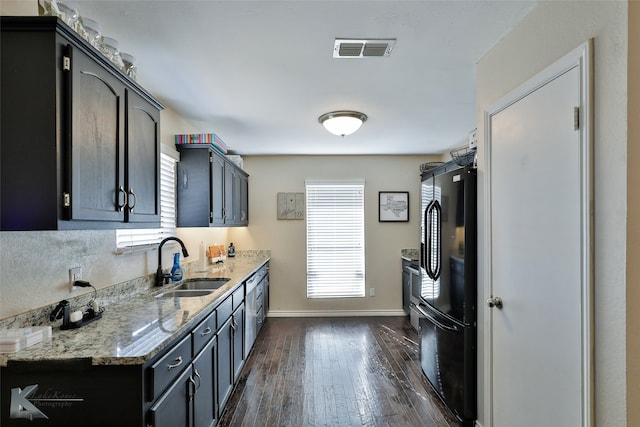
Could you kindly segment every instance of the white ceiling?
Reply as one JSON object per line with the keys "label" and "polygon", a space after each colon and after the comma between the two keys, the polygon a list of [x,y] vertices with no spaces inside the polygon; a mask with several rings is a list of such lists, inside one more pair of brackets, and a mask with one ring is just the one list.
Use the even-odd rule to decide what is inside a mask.
{"label": "white ceiling", "polygon": [[[195,125],[199,133],[216,133],[238,154],[423,154],[440,153],[465,143],[468,133],[476,126],[475,63],[535,6],[536,1],[311,1],[227,1],[77,0],[80,14],[100,22],[104,35],[120,40],[120,49],[137,57],[139,82],[167,106]],[[393,38],[397,40],[393,52],[387,58],[333,59],[332,54],[335,37],[348,38]],[[343,138],[329,134],[316,120],[322,113],[341,109],[358,110],[370,118],[357,133]],[[177,133],[194,130],[186,128]]]}

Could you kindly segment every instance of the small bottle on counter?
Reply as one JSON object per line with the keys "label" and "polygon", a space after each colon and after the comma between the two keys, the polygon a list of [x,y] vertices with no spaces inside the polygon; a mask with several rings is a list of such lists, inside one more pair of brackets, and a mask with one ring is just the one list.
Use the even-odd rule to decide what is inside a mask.
{"label": "small bottle on counter", "polygon": [[230,244],[227,251],[227,256],[230,257],[234,257],[235,255],[235,248],[233,244],[234,243],[230,243]]}
{"label": "small bottle on counter", "polygon": [[175,282],[175,281],[179,281],[182,280],[183,275],[183,271],[180,265],[180,254],[181,253],[178,252],[174,253],[174,262],[173,266],[171,270],[171,280]]}

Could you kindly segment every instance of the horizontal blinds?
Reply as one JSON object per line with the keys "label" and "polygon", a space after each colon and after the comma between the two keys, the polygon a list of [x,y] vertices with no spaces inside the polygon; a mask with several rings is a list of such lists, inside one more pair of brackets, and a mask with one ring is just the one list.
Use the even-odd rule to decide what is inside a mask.
{"label": "horizontal blinds", "polygon": [[161,154],[160,175],[161,228],[141,229],[121,229],[116,231],[116,253],[125,253],[153,248],[164,238],[170,236],[174,236],[176,231],[176,207],[175,184],[176,175],[175,171],[176,161],[173,157],[163,153]]}
{"label": "horizontal blinds", "polygon": [[365,293],[364,252],[364,184],[331,182],[326,184],[306,182],[307,245],[307,297],[312,298],[345,297],[363,297]]}

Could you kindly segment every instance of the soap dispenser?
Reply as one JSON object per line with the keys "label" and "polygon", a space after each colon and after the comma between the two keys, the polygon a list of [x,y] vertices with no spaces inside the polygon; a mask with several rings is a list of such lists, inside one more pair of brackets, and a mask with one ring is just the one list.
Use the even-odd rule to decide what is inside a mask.
{"label": "soap dispenser", "polygon": [[230,243],[230,244],[227,251],[227,256],[230,257],[234,257],[235,255],[235,248],[233,244],[234,243]]}
{"label": "soap dispenser", "polygon": [[182,280],[183,275],[183,271],[180,265],[180,254],[181,253],[178,252],[174,253],[174,261],[173,266],[171,270],[171,280],[175,282],[176,281],[178,281]]}

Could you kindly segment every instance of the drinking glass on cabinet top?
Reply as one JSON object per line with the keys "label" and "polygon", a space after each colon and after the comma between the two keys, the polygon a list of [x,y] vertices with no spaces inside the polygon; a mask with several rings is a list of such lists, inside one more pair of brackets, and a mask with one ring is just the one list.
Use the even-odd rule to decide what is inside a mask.
{"label": "drinking glass on cabinet top", "polygon": [[134,80],[136,80],[137,67],[135,61],[137,60],[132,55],[124,52],[120,52],[120,55],[123,62],[124,66],[123,70],[128,76]]}
{"label": "drinking glass on cabinet top", "polygon": [[117,40],[109,37],[103,37],[102,52],[111,62],[124,71],[124,64],[120,54],[119,48],[119,44]]}
{"label": "drinking glass on cabinet top", "polygon": [[98,49],[102,51],[103,42],[103,38],[102,31],[100,24],[94,20],[85,17],[81,17],[81,21],[84,28],[84,38],[93,46]]}

